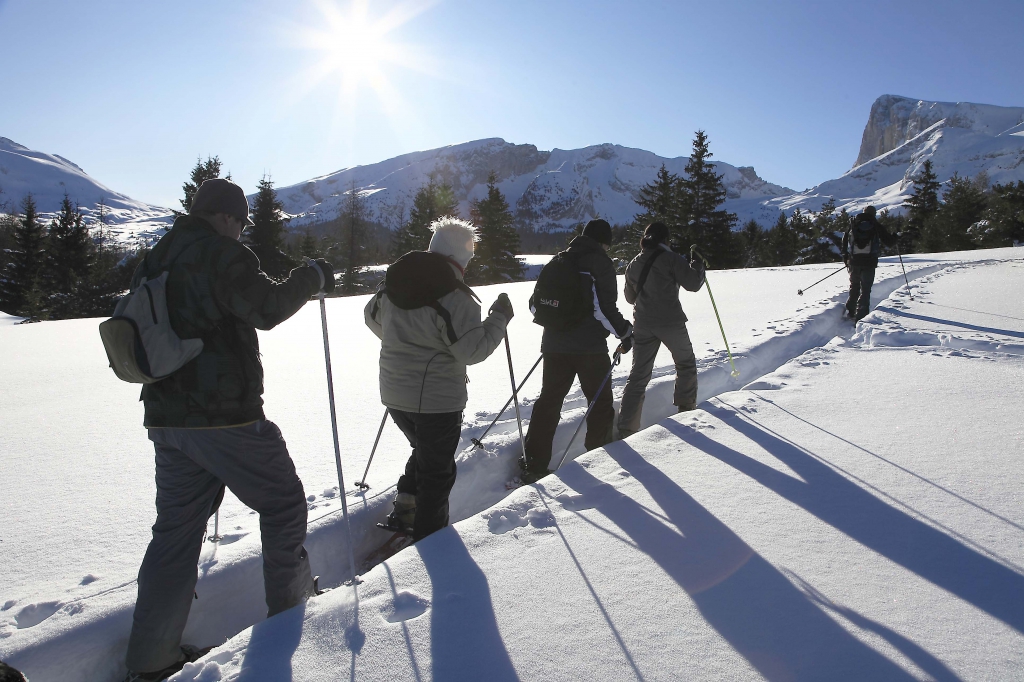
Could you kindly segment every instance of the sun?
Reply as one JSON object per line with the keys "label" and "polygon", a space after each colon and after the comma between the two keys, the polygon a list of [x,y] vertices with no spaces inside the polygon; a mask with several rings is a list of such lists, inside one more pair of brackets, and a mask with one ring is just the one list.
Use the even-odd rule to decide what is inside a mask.
{"label": "sun", "polygon": [[383,99],[392,96],[388,73],[390,66],[422,71],[424,65],[411,48],[396,41],[392,35],[395,30],[429,7],[432,2],[404,2],[393,6],[391,10],[379,17],[371,17],[369,0],[353,0],[346,5],[328,0],[316,0],[315,5],[319,12],[318,25],[305,30],[302,39],[304,46],[316,53],[314,68],[316,81],[321,82],[334,80],[340,87],[340,94],[348,99],[367,87]]}

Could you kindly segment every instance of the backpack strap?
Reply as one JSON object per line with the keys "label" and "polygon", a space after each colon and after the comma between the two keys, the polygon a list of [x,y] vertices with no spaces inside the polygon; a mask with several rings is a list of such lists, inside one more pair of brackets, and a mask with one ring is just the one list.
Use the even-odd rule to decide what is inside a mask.
{"label": "backpack strap", "polygon": [[645,264],[642,270],[638,281],[637,292],[637,297],[638,299],[643,292],[644,286],[654,262],[665,250],[658,248],[655,252],[648,260]]}

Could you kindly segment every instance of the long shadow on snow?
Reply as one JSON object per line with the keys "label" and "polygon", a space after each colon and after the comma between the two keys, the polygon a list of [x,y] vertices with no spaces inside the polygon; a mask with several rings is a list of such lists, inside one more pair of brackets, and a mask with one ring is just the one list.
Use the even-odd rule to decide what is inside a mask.
{"label": "long shadow on snow", "polygon": [[291,660],[301,640],[305,615],[304,603],[254,625],[238,678],[236,682],[259,682],[266,680],[285,682],[292,680],[292,669]]}
{"label": "long shadow on snow", "polygon": [[911,313],[906,311],[884,306],[877,306],[875,310],[886,312],[895,316],[909,317],[917,320],[940,324],[950,325],[975,331],[1018,338],[1024,338],[1024,332],[991,327],[985,327],[957,321]]}
{"label": "long shadow on snow", "polygon": [[415,544],[430,578],[432,586],[431,613],[432,680],[457,680],[498,682],[519,680],[498,629],[486,576],[472,558],[458,533],[450,526]]}
{"label": "long shadow on snow", "polygon": [[706,403],[703,409],[752,441],[790,468],[800,479],[780,472],[679,423],[669,420],[662,425],[685,442],[745,474],[862,544],[999,619],[1019,631],[1024,632],[1024,576],[975,551],[947,535],[881,500],[841,475],[811,454],[769,432],[748,415]]}
{"label": "long shadow on snow", "polygon": [[561,481],[589,499],[590,503],[625,533],[691,596],[707,622],[767,680],[913,680],[910,674],[850,634],[813,603],[784,576],[674,482],[621,440],[605,447],[610,457],[644,486],[678,531],[653,517],[634,500],[591,475],[582,467],[568,467],[560,473]]}

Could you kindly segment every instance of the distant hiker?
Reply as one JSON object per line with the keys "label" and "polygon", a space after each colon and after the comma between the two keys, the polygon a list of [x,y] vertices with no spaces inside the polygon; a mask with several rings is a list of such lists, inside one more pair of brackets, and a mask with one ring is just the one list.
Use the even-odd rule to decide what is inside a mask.
{"label": "distant hiker", "polygon": [[388,526],[411,535],[415,541],[449,525],[449,495],[456,479],[455,453],[460,439],[463,411],[467,402],[467,366],[486,360],[501,342],[514,312],[507,294],[500,294],[483,321],[477,295],[463,282],[464,272],[474,254],[475,229],[470,223],[446,216],[431,224],[432,235],[427,252],[408,252],[388,268],[385,279],[364,309],[365,324],[382,340],[380,359],[380,399],[413,448],[404,473],[398,480],[393,512],[388,516]]}
{"label": "distant hiker", "polygon": [[704,284],[704,264],[698,257],[692,262],[688,257],[673,252],[668,243],[669,233],[667,226],[660,222],[653,222],[646,228],[641,243],[641,251],[626,268],[624,295],[626,302],[634,305],[634,347],[631,370],[622,397],[618,420],[619,436],[625,438],[639,430],[646,389],[651,377],[657,354],[663,342],[672,354],[676,373],[673,401],[679,412],[696,409],[697,379],[696,360],[686,327],[687,318],[682,309],[679,298],[680,286],[695,293]]}
{"label": "distant hiker", "polygon": [[225,486],[260,515],[265,593],[269,616],[299,604],[315,591],[305,547],[307,510],[304,491],[279,428],[263,415],[263,376],[256,329],[268,330],[292,316],[320,289],[334,290],[333,268],[324,260],[294,269],[286,281],[278,283],[265,275],[255,254],[238,241],[244,226],[251,224],[246,196],[238,185],[224,179],[205,180],[196,193],[188,215],[180,216],[138,267],[131,282],[133,292],[142,280],[169,270],[167,308],[173,328],[181,338],[202,338],[202,353],[166,378],[143,386],[145,423],[156,454],[157,517],[150,543],[138,575],[138,596],[127,654],[128,680],[162,680],[204,652],[179,642],[194,598],[198,561],[208,521],[220,504]]}
{"label": "distant hiker", "polygon": [[849,317],[858,320],[867,315],[870,305],[870,295],[882,243],[889,247],[895,244],[899,235],[892,235],[876,218],[876,208],[870,205],[855,217],[851,226],[844,235],[842,243],[842,255],[850,276],[850,288],[846,311]]}
{"label": "distant hiker", "polygon": [[614,413],[610,381],[597,396],[599,385],[612,367],[606,339],[611,334],[618,338],[625,353],[631,348],[633,328],[617,309],[617,285],[615,268],[606,251],[611,242],[611,227],[605,220],[595,219],[588,222],[581,235],[572,240],[567,250],[556,255],[542,270],[530,303],[536,322],[544,327],[541,349],[544,361],[541,394],[534,405],[525,444],[526,460],[520,461],[521,481],[531,483],[548,474],[552,451],[552,444],[564,399],[577,375],[588,402],[594,404],[587,421],[585,446],[588,450],[603,446],[612,440]]}

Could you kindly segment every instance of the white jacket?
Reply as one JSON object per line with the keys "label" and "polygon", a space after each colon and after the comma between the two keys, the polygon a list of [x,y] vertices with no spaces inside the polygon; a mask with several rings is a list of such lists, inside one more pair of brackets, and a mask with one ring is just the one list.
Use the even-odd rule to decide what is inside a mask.
{"label": "white jacket", "polygon": [[382,291],[370,299],[364,310],[364,322],[382,341],[380,360],[380,390],[382,403],[390,408],[413,413],[442,413],[463,411],[468,400],[466,367],[486,360],[502,341],[508,321],[502,313],[494,312],[481,322],[481,306],[467,293],[457,288],[438,300],[447,316],[431,307],[406,310],[395,306]]}

